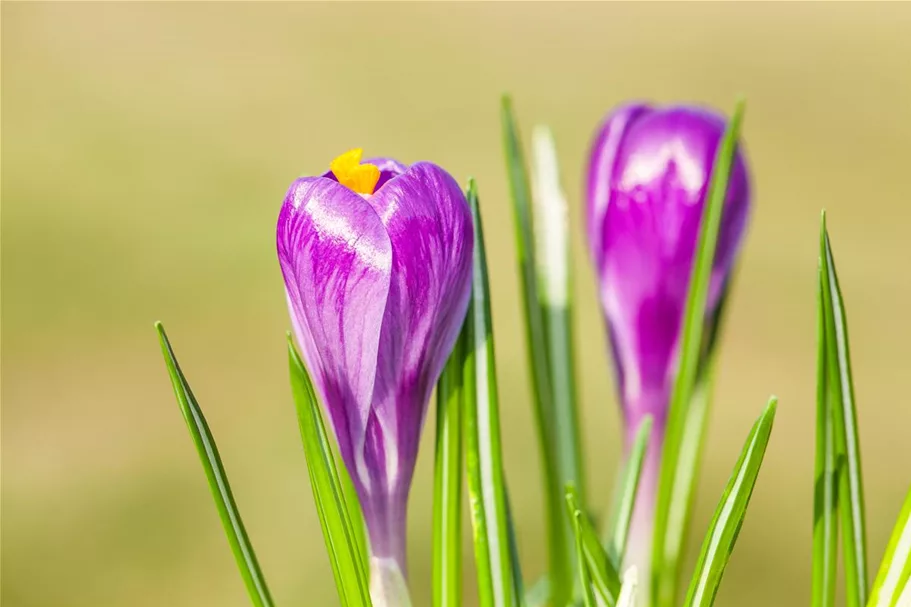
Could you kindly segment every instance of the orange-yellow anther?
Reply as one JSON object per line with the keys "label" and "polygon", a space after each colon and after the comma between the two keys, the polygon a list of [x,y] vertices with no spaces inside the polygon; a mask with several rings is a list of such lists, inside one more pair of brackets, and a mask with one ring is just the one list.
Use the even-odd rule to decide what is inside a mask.
{"label": "orange-yellow anther", "polygon": [[363,152],[361,148],[354,148],[335,158],[330,165],[330,169],[340,183],[358,194],[372,194],[380,177],[380,170],[374,165],[360,163]]}

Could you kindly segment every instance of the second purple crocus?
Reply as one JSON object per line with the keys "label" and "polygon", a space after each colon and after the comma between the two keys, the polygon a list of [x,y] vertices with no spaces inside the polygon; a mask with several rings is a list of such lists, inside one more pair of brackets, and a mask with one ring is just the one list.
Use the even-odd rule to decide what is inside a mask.
{"label": "second purple crocus", "polygon": [[432,390],[453,346],[467,310],[470,288],[473,230],[469,208],[461,188],[449,174],[434,164],[423,162],[409,167],[388,158],[361,162],[359,149],[338,157],[324,175],[297,179],[288,190],[278,219],[277,246],[294,331],[318,395],[327,411],[345,464],[355,484],[367,526],[371,553],[371,592],[377,605],[396,603],[394,598],[383,598],[382,577],[390,572],[405,577],[405,524],[407,500],[416,459],[420,433]]}
{"label": "second purple crocus", "polygon": [[[653,416],[654,424],[631,532],[631,561],[639,566],[646,564],[651,545],[651,530],[656,484],[670,397],[678,368],[679,342],[691,270],[706,196],[716,151],[724,133],[725,119],[714,111],[690,106],[655,107],[638,103],[618,107],[603,122],[593,144],[588,169],[586,218],[591,256],[596,270],[602,308],[610,339],[626,430],[627,448],[646,413]],[[707,325],[713,323],[744,234],[750,203],[748,172],[741,151],[736,153],[725,201],[705,312]]]}

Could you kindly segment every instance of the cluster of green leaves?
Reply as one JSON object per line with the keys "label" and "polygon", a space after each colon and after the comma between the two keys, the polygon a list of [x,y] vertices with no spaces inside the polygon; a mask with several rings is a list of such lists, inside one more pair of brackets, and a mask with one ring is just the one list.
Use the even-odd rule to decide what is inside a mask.
{"label": "cluster of green leaves", "polygon": [[[464,466],[466,470],[481,606],[524,605],[524,593],[503,470],[496,369],[485,249],[476,186],[472,180],[467,192],[476,231],[471,299],[465,323],[438,384],[434,514],[433,605],[443,607],[461,606],[461,502]],[[370,585],[363,520],[346,470],[337,464],[333,444],[326,431],[312,383],[289,335],[288,345],[291,380],[311,486],[341,603],[346,607],[371,607]],[[156,324],[175,392],[202,462],[231,546],[252,601],[258,607],[269,607],[273,604],[236,507],[214,441],[200,409],[179,366],[161,323]]]}
{"label": "cluster of green leaves", "polygon": [[870,589],[867,561],[864,495],[857,421],[850,356],[846,313],[836,270],[824,212],[821,219],[818,283],[818,325],[816,459],[814,502],[812,601],[813,607],[830,607],[835,604],[838,528],[841,523],[845,602],[848,607],[891,607],[911,605],[911,586],[908,582],[911,571],[911,489],[907,494],[874,583]]}
{"label": "cluster of green leaves", "polygon": [[[701,354],[706,330],[704,318],[709,285],[724,203],[745,107],[741,100],[737,105],[717,151],[701,222],[697,247],[693,263],[681,334],[679,367],[669,405],[655,508],[651,582],[655,605],[662,607],[673,605],[676,599],[677,582],[680,574],[679,562],[691,513],[694,487],[696,482],[711,392],[712,358],[706,364],[710,367],[700,374]],[[763,444],[759,456],[760,461],[765,448]],[[706,383],[700,386],[699,379]]]}
{"label": "cluster of green leaves", "polygon": [[[584,496],[584,482],[573,369],[570,290],[571,280],[565,207],[555,212],[562,220],[548,222],[536,235],[532,191],[510,98],[504,96],[501,114],[507,172],[514,212],[516,243],[522,297],[535,417],[541,456],[548,541],[550,594],[555,604],[564,605],[573,597],[572,562],[572,531],[562,501],[562,488],[571,483]],[[537,166],[539,172],[559,172],[553,161],[552,166]],[[556,239],[557,250],[553,250],[542,242],[546,238]],[[565,199],[550,199],[543,204],[565,205]],[[551,152],[547,157],[555,158],[557,153]],[[538,197],[546,195],[539,190]]]}
{"label": "cluster of green leaves", "polygon": [[[516,236],[535,410],[544,481],[550,573],[525,592],[503,464],[489,279],[477,188],[472,180],[466,193],[475,225],[472,292],[465,324],[438,383],[433,514],[433,607],[462,606],[461,506],[465,471],[481,607],[539,606],[634,607],[637,591],[657,607],[676,605],[679,562],[689,520],[711,391],[712,359],[701,358],[704,340],[714,338],[719,326],[705,327],[703,314],[724,199],[744,108],[738,103],[718,151],[703,216],[683,324],[679,371],[672,395],[658,488],[651,578],[639,580],[635,569],[622,570],[639,480],[652,426],[650,417],[642,423],[621,468],[603,539],[598,534],[584,499],[581,443],[573,377],[570,282],[567,228],[565,208],[547,209],[545,205],[566,205],[559,191],[537,192],[544,200],[534,200],[510,101],[505,99],[502,108],[504,141],[516,221]],[[814,607],[834,606],[838,528],[840,521],[847,606],[894,607],[911,604],[911,495],[909,491],[872,587],[868,586],[862,476],[845,313],[824,216],[820,239],[817,430],[812,600]],[[291,383],[312,491],[342,606],[371,607],[367,545],[362,516],[348,471],[337,463],[334,443],[327,433],[312,382],[289,336],[288,346]],[[685,607],[712,606],[746,513],[770,437],[777,404],[773,397],[752,427],[711,520],[684,599]],[[160,322],[156,324],[168,372],[251,601],[257,607],[274,605],[232,494],[215,442]],[[559,182],[552,137],[535,140],[541,146],[534,169],[552,185]],[[535,213],[550,213],[546,230],[535,230]]]}
{"label": "cluster of green leaves", "polygon": [[[571,328],[571,297],[552,298],[540,285],[561,281],[569,288],[569,255],[553,255],[553,248],[535,240],[550,237],[547,231],[567,229],[560,222],[548,221],[546,230],[534,230],[536,218],[531,209],[547,213],[533,201],[511,102],[507,98],[503,105],[503,125],[506,157],[517,226],[517,250],[523,284],[522,290],[530,364],[543,465],[550,547],[551,570],[545,584],[535,585],[533,599],[558,606],[571,605],[581,598],[584,604],[615,605],[620,595],[620,577],[629,526],[651,422],[643,424],[622,468],[603,545],[595,533],[581,490],[581,442],[578,431],[578,413],[571,389],[561,393],[553,387],[565,382],[572,386]],[[653,583],[657,606],[674,603],[679,556],[691,505],[708,404],[708,388],[704,383],[712,374],[700,366],[705,333],[716,327],[704,328],[704,311],[722,209],[744,109],[739,103],[718,152],[691,277],[681,345],[681,369],[675,385],[663,455],[656,513],[655,575]],[[775,411],[774,398],[754,426],[713,519],[688,594],[687,605],[710,605],[743,520],[769,438]],[[573,553],[578,574],[576,584],[565,579]],[[556,507],[554,490],[563,487],[567,508]],[[566,204],[558,196],[543,204]],[[538,163],[538,172],[558,170]],[[575,542],[575,550],[565,544],[566,540]]]}
{"label": "cluster of green leaves", "polygon": [[[344,468],[336,465],[332,443],[327,434],[310,378],[289,337],[288,344],[292,387],[313,495],[341,602],[344,607],[371,607],[366,545],[360,511],[349,487],[351,483]],[[253,604],[257,607],[272,607],[273,602],[236,504],[213,437],[203,414],[181,369],[161,322],[156,324],[165,361],[179,405],[200,458],[231,548]]]}

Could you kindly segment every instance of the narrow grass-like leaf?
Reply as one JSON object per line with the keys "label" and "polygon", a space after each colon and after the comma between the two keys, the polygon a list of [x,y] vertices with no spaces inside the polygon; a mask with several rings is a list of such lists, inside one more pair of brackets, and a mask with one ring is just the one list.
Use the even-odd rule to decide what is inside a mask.
{"label": "narrow grass-like leaf", "polygon": [[[545,512],[547,527],[550,583],[552,604],[564,605],[571,599],[573,583],[571,552],[571,529],[560,497],[564,483],[571,482],[578,486],[582,480],[576,472],[572,478],[561,479],[567,472],[579,449],[578,435],[569,445],[557,440],[572,433],[572,424],[562,420],[559,435],[551,371],[550,353],[545,310],[541,300],[538,284],[538,272],[541,267],[535,260],[535,235],[532,213],[532,196],[522,148],[509,96],[503,96],[501,114],[506,162],[515,219],[515,235],[524,313],[528,361],[531,371],[533,399],[544,485]],[[555,338],[555,346],[569,356],[568,306],[561,312],[555,311],[553,331],[564,334]],[[563,390],[564,402],[571,405],[571,371],[561,371],[570,391]],[[557,364],[571,364],[569,357]],[[568,410],[563,409],[564,418]]]}
{"label": "narrow grass-like leaf", "polygon": [[581,438],[576,402],[572,324],[572,280],[569,243],[570,239],[567,201],[560,184],[560,176],[555,145],[551,132],[547,127],[538,126],[533,133],[534,182],[533,195],[534,258],[538,297],[544,321],[552,397],[555,446],[559,479],[562,486],[573,482],[584,504],[584,475]]}
{"label": "narrow grass-like leaf", "polygon": [[344,490],[310,377],[294,346],[289,333],[288,338],[289,364],[292,390],[295,403],[310,482],[326,546],[342,605],[346,607],[369,607],[371,603],[369,592],[369,575],[363,552],[358,544],[357,532],[349,510]]}
{"label": "narrow grass-like leaf", "polygon": [[644,459],[653,422],[653,418],[648,414],[640,424],[632,446],[623,466],[619,480],[618,489],[615,493],[610,522],[607,528],[606,542],[608,555],[617,569],[621,566],[626,547],[629,528],[636,499]]}
{"label": "narrow grass-like leaf", "polygon": [[713,603],[723,575],[742,525],[759,472],[771,433],[777,405],[776,399],[772,398],[762,414],[753,426],[715,512],[703,544],[694,575],[691,580],[685,603],[685,607],[710,607]]}
{"label": "narrow grass-like leaf", "polygon": [[438,607],[461,607],[461,529],[462,459],[462,373],[465,362],[466,349],[465,345],[466,331],[464,326],[437,384],[437,405],[433,532],[433,606]]}
{"label": "narrow grass-like leaf", "polygon": [[503,470],[498,398],[486,257],[476,187],[473,181],[469,184],[468,197],[475,228],[472,294],[466,319],[467,335],[466,341],[467,353],[463,375],[466,459],[470,507],[474,539],[480,603],[481,607],[512,607],[514,585],[509,545],[507,511]]}
{"label": "narrow grass-like leaf", "polygon": [[876,578],[870,593],[869,607],[894,607],[897,603],[902,588],[907,585],[911,574],[911,490],[909,490],[888,543]]}
{"label": "narrow grass-like leaf", "polygon": [[[343,489],[343,497],[351,522],[354,533],[354,541],[361,563],[369,563],[369,546],[367,537],[366,526],[356,489],[345,465],[336,467]],[[333,441],[329,441],[332,448],[333,459],[337,462],[341,457],[337,443]]]}
{"label": "narrow grass-like leaf", "polygon": [[577,570],[578,568],[584,607],[595,607],[596,603],[594,593],[592,589],[591,580],[588,566],[586,562],[584,551],[584,541],[581,521],[584,515],[581,510],[573,509],[571,513],[576,546]]}
{"label": "narrow grass-like leaf", "polygon": [[[714,369],[710,368],[704,379],[698,382],[687,410],[675,465],[675,477],[668,510],[665,545],[666,551],[666,563],[671,564],[674,578],[662,577],[664,585],[659,587],[658,591],[665,593],[665,600],[670,600],[671,596],[676,597],[679,574],[679,564],[685,540],[688,536],[689,526],[700,462],[704,447],[704,438],[711,401]],[[713,366],[714,360],[709,360],[708,365]]]}
{"label": "narrow grass-like leaf", "polygon": [[866,604],[868,589],[864,496],[857,424],[851,368],[846,314],[837,276],[830,242],[823,213],[820,236],[820,289],[825,322],[826,370],[828,394],[832,404],[836,462],[843,462],[839,467],[838,507],[842,528],[842,542],[845,570],[846,603],[848,607],[861,607]]}
{"label": "narrow grass-like leaf", "polygon": [[586,579],[591,579],[591,586],[598,598],[609,607],[615,607],[621,584],[619,574],[601,545],[596,532],[588,518],[583,512],[574,487],[567,485],[565,492],[565,496],[567,511],[574,524],[574,536],[581,544],[581,548],[587,568]]}
{"label": "narrow grass-like leaf", "polygon": [[679,368],[670,403],[659,477],[653,537],[653,603],[658,607],[667,607],[675,603],[680,554],[689,517],[692,491],[700,450],[702,431],[709,398],[707,391],[696,399],[704,334],[704,315],[711,273],[725,198],[744,110],[744,102],[739,100],[716,153],[709,190],[703,212],[697,246],[691,274],[681,336]]}
{"label": "narrow grass-like leaf", "polygon": [[[710,333],[703,338],[703,350],[705,359],[697,377],[696,385],[689,401],[675,464],[674,481],[668,513],[666,533],[666,562],[677,568],[684,540],[687,536],[690,523],[690,513],[694,501],[693,497],[705,443],[704,439],[712,398],[717,354],[711,346],[718,337],[723,323],[727,300],[734,278],[732,273],[718,306],[713,323],[706,328]],[[675,585],[662,587],[667,593],[676,595],[677,576],[670,580]]]}
{"label": "narrow grass-like leaf", "polygon": [[257,607],[271,607],[273,603],[267,586],[237,507],[215,442],[204,416],[180,367],[162,324],[156,321],[155,327],[158,334],[165,362],[178,403],[199,456],[229,543],[253,605]]}
{"label": "narrow grass-like leaf", "polygon": [[513,581],[513,605],[516,607],[527,607],[527,603],[523,578],[519,558],[518,539],[517,539],[508,490],[505,490],[507,511],[508,536],[509,542],[509,550]]}
{"label": "narrow grass-like leaf", "polygon": [[[823,295],[821,287],[817,295],[818,312],[817,317],[817,392],[816,447],[814,494],[812,585],[812,607],[833,607],[835,600],[837,545],[837,489],[838,471],[836,465],[833,408],[829,393],[827,377],[827,343]],[[823,267],[820,258],[819,279],[821,286]]]}

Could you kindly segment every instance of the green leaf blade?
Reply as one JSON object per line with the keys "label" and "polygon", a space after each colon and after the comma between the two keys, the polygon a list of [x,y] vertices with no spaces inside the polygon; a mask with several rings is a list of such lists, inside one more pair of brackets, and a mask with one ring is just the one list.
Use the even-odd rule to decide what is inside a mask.
{"label": "green leaf blade", "polygon": [[342,605],[346,607],[371,607],[370,576],[364,557],[364,550],[358,543],[358,535],[345,494],[345,490],[338,471],[314,390],[306,368],[299,356],[289,334],[288,339],[289,367],[292,388],[311,486],[326,546]]}
{"label": "green leaf blade", "polygon": [[[564,485],[569,481],[582,488],[580,444],[576,427],[572,390],[571,371],[564,366],[572,364],[569,326],[570,316],[568,305],[562,310],[542,302],[538,283],[541,266],[535,259],[535,234],[532,210],[533,200],[527,169],[510,98],[504,95],[501,106],[501,118],[507,171],[515,223],[515,238],[523,305],[528,362],[531,373],[535,419],[542,465],[547,528],[551,601],[562,606],[572,599],[573,580],[570,520],[566,516],[560,496]],[[563,419],[556,419],[554,381],[560,385],[560,414]],[[557,353],[551,353],[552,347],[564,357],[558,360],[551,360]],[[560,375],[553,378],[554,361]],[[554,429],[562,428],[560,435]],[[574,431],[576,440],[570,440]],[[553,333],[549,340],[548,329]]]}
{"label": "green leaf blade", "polygon": [[621,584],[619,574],[601,545],[596,532],[590,521],[581,508],[575,488],[568,484],[565,493],[565,498],[568,515],[573,522],[574,535],[578,555],[580,550],[586,570],[580,573],[580,580],[590,580],[591,586],[600,601],[609,607],[614,607],[620,592]]}
{"label": "green leaf blade", "polygon": [[846,314],[835,268],[831,245],[823,215],[820,238],[820,289],[825,322],[826,368],[828,395],[832,399],[835,458],[839,463],[838,509],[842,528],[842,541],[845,569],[846,603],[849,607],[862,607],[867,603],[868,581],[864,495],[856,412],[851,368]]}
{"label": "green leaf blade", "polygon": [[155,325],[167,368],[178,403],[202,463],[207,480],[228,540],[252,603],[257,607],[269,607],[273,605],[272,599],[238,509],[214,439],[203,414],[179,365],[162,323],[156,321]]}
{"label": "green leaf blade", "polygon": [[504,488],[506,503],[509,551],[513,583],[513,594],[512,598],[514,607],[527,607],[528,603],[519,558],[518,540],[515,527],[509,496],[508,489]]}
{"label": "green leaf blade", "polygon": [[573,526],[576,542],[576,547],[577,567],[579,571],[579,578],[582,590],[583,601],[584,607],[595,607],[596,605],[594,594],[591,584],[591,578],[584,551],[584,543],[581,521],[583,514],[580,510],[574,509],[571,514],[573,522]]}
{"label": "green leaf blade", "polygon": [[659,476],[654,522],[651,590],[653,594],[652,601],[657,607],[669,607],[675,604],[681,552],[691,510],[692,492],[701,451],[702,437],[708,406],[710,382],[697,382],[704,332],[703,321],[711,273],[728,183],[732,168],[745,107],[742,100],[737,103],[716,154],[710,185],[701,221],[698,242],[693,263],[682,327],[679,368],[670,402]]}
{"label": "green leaf blade", "polygon": [[615,493],[607,536],[607,552],[615,567],[619,569],[623,561],[626,549],[629,530],[638,491],[639,483],[653,423],[652,415],[646,415],[638,428],[631,448],[620,475],[618,489]]}
{"label": "green leaf blade", "polygon": [[434,488],[433,541],[433,607],[461,607],[461,506],[462,484],[462,428],[463,384],[462,371],[465,363],[467,331],[463,328],[437,385],[437,420]]}
{"label": "green leaf blade", "polygon": [[466,319],[468,352],[463,373],[466,460],[471,518],[473,526],[480,603],[482,607],[511,607],[515,585],[509,546],[507,510],[503,469],[496,373],[487,270],[482,227],[475,184],[471,182],[467,193],[475,227],[475,250],[474,254],[472,294]]}
{"label": "green leaf blade", "polygon": [[827,335],[825,306],[822,285],[824,268],[820,257],[817,322],[817,339],[818,343],[817,364],[817,400],[816,443],[812,579],[812,607],[833,607],[835,602],[837,558],[837,491],[838,473],[835,448],[833,408],[828,388],[827,371]]}
{"label": "green leaf blade", "polygon": [[533,134],[534,179],[532,217],[534,232],[534,257],[537,297],[544,323],[547,355],[544,359],[548,365],[552,396],[551,400],[554,428],[553,438],[559,484],[563,486],[572,482],[584,504],[585,490],[581,435],[577,405],[572,324],[573,308],[568,204],[560,183],[560,174],[555,143],[550,130],[543,126],[537,126]]}
{"label": "green leaf blade", "polygon": [[873,607],[893,607],[897,605],[903,587],[907,586],[911,575],[911,489],[909,489],[887,545],[881,565],[871,591],[868,606]]}
{"label": "green leaf blade", "polygon": [[771,433],[778,401],[773,398],[752,428],[736,465],[714,514],[697,563],[696,570],[690,584],[685,603],[685,607],[709,607],[713,604],[725,568],[728,562],[743,522],[760,469]]}

